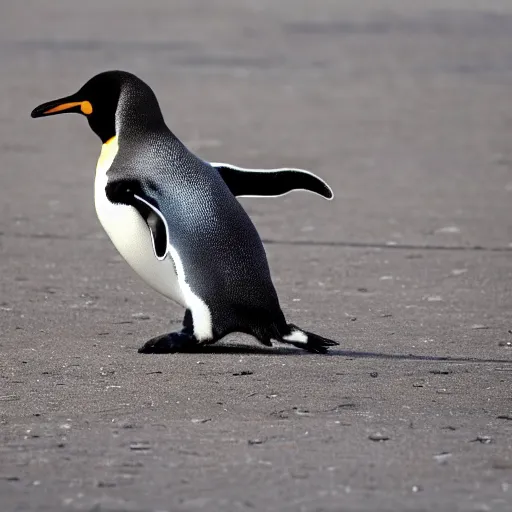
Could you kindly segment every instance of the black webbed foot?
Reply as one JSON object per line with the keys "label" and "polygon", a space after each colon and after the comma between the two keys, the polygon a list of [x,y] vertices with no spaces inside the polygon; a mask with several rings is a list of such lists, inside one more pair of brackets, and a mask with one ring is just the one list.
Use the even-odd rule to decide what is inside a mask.
{"label": "black webbed foot", "polygon": [[307,331],[308,338],[307,342],[299,347],[309,352],[323,354],[327,353],[329,348],[334,346],[338,346],[339,342],[325,338],[321,336],[308,332]]}
{"label": "black webbed foot", "polygon": [[172,333],[161,335],[151,339],[145,343],[142,347],[138,349],[138,353],[153,354],[157,354],[183,352],[192,352],[199,345],[196,339],[193,335],[182,332],[175,332]]}

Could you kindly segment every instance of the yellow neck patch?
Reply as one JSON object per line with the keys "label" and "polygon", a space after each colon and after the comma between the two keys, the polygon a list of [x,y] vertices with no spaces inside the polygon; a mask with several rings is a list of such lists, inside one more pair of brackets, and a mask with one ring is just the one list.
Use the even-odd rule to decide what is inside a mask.
{"label": "yellow neck patch", "polygon": [[118,145],[117,136],[114,136],[107,141],[102,145],[101,152],[97,164],[97,171],[102,171],[106,172],[110,167],[118,151]]}

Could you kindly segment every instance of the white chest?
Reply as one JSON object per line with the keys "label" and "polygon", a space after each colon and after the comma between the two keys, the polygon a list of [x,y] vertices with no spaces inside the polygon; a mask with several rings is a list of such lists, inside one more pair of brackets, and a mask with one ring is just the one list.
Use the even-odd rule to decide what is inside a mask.
{"label": "white chest", "polygon": [[103,145],[96,169],[95,184],[95,208],[99,221],[118,251],[137,274],[149,285],[163,295],[185,306],[185,301],[175,270],[172,260],[168,257],[160,261],[155,257],[149,228],[136,209],[130,206],[112,204],[106,197],[105,189],[108,179],[106,174],[112,163],[118,151],[117,137],[114,137]]}

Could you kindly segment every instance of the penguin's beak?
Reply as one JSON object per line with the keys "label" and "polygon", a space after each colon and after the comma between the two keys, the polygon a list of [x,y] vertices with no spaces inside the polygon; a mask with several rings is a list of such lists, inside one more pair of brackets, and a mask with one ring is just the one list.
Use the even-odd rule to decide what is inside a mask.
{"label": "penguin's beak", "polygon": [[79,100],[75,95],[70,96],[44,103],[35,108],[31,113],[31,117],[34,118],[42,117],[64,113],[80,113],[86,115],[90,115],[93,110],[91,103],[86,100]]}

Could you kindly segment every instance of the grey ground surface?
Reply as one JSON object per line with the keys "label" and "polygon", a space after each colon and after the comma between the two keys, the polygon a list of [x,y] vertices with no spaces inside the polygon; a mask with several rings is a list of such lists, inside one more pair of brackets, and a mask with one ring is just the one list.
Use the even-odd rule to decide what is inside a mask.
{"label": "grey ground surface", "polygon": [[[0,511],[94,511],[510,511],[512,506],[512,5],[509,1],[307,0],[57,1],[2,2],[0,21],[0,440]],[[176,325],[184,312],[148,289],[119,258],[95,217],[91,191],[100,142],[78,115],[32,121],[28,114],[37,104],[75,91],[93,74],[114,67],[136,72],[155,89],[171,129],[203,158],[251,167],[296,166],[310,169],[328,180],[337,195],[332,203],[303,192],[276,199],[242,199],[265,241],[275,283],[289,321],[342,342],[340,349],[322,357],[280,347],[263,351],[251,339],[235,336],[199,355],[142,356],[135,350],[147,339]]]}

